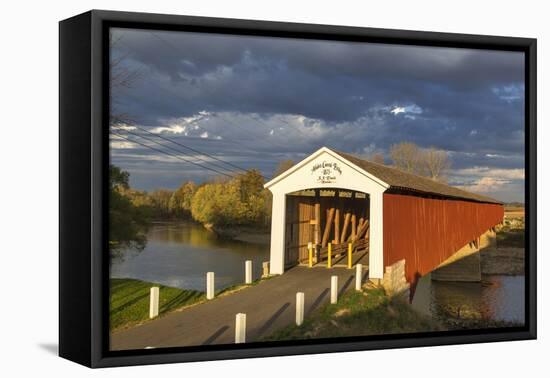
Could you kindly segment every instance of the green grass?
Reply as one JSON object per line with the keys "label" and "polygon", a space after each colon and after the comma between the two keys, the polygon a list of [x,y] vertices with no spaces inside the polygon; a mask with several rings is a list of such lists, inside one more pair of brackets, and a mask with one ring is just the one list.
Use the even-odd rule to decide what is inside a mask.
{"label": "green grass", "polygon": [[153,286],[159,286],[159,316],[187,305],[190,305],[205,300],[205,293],[192,290],[184,290],[133,279],[111,279],[110,296],[110,330],[115,330],[129,327],[145,321],[149,320],[149,304],[150,288]]}
{"label": "green grass", "polygon": [[[159,286],[159,316],[189,305],[201,303],[207,300],[205,293],[193,290],[185,290],[134,279],[125,279],[111,279],[110,298],[110,327],[111,331],[130,327],[149,320],[149,304],[150,288],[154,286]],[[270,277],[258,279],[249,284],[236,284],[220,290],[216,292],[216,297],[228,295],[232,293],[258,284],[270,278]]]}
{"label": "green grass", "polygon": [[344,337],[350,336],[433,331],[442,330],[442,326],[435,322],[430,318],[420,314],[413,310],[410,305],[400,298],[389,298],[381,288],[369,288],[359,292],[355,291],[350,291],[340,297],[337,304],[327,304],[316,310],[306,318],[301,326],[292,325],[277,331],[262,340],[267,341],[290,340],[317,338]]}

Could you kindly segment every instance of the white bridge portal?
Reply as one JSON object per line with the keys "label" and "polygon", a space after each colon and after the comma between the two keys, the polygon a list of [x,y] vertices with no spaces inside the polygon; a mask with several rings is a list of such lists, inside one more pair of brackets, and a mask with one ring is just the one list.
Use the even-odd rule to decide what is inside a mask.
{"label": "white bridge portal", "polygon": [[269,189],[273,195],[270,256],[270,274],[283,274],[285,269],[285,249],[287,214],[287,196],[292,193],[314,189],[335,190],[344,190],[368,194],[369,231],[369,278],[383,278],[383,194],[389,185],[341,156],[338,153],[324,147],[267,183],[263,186]]}

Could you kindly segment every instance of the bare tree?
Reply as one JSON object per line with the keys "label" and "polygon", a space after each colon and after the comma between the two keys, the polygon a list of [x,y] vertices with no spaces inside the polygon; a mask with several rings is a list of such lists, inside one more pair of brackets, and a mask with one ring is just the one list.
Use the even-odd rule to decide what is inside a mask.
{"label": "bare tree", "polygon": [[110,125],[134,123],[128,114],[117,111],[118,97],[124,90],[131,88],[135,81],[140,78],[141,74],[139,70],[130,68],[123,63],[128,59],[128,54],[119,54],[115,56],[113,53],[115,46],[120,43],[120,38],[114,38],[111,33],[109,37],[109,44],[111,52],[111,56],[109,64],[109,97],[111,106],[110,115]]}
{"label": "bare tree", "polygon": [[434,147],[431,147],[422,151],[422,162],[424,166],[425,175],[430,178],[437,181],[446,181],[446,176],[451,165],[447,152],[443,150],[439,150]]}
{"label": "bare tree", "polygon": [[293,160],[287,159],[289,160],[283,160],[279,162],[274,172],[273,177],[275,177],[281,174],[292,167],[295,164]]}
{"label": "bare tree", "polygon": [[409,142],[400,142],[402,143],[395,144],[390,147],[390,156],[395,166],[399,169],[409,173],[419,174],[419,162],[421,153],[420,149],[416,144]]}
{"label": "bare tree", "polygon": [[390,149],[390,155],[395,167],[409,173],[411,173],[431,178],[433,180],[445,182],[447,174],[451,167],[451,163],[447,152],[433,147],[422,149],[415,144],[410,142],[403,142],[392,145]]}
{"label": "bare tree", "polygon": [[381,153],[373,153],[370,157],[369,161],[370,160],[373,162],[384,165],[385,163],[385,159],[383,154]]}

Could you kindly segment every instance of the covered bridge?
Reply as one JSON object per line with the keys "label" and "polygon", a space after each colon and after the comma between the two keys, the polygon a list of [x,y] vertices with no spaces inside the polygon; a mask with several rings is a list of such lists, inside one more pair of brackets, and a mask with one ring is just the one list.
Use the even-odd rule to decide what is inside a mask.
{"label": "covered bridge", "polygon": [[363,252],[367,255],[369,279],[383,279],[385,268],[399,261],[405,260],[405,276],[407,281],[414,285],[419,277],[435,269],[445,260],[469,243],[476,243],[481,235],[503,221],[504,212],[502,204],[494,199],[465,191],[427,178],[418,176],[323,147],[264,185],[273,195],[270,259],[270,274],[281,274],[290,267],[308,261],[310,246],[314,249],[314,258],[316,265],[327,258],[328,248],[334,253],[345,253],[351,242],[354,251]]}

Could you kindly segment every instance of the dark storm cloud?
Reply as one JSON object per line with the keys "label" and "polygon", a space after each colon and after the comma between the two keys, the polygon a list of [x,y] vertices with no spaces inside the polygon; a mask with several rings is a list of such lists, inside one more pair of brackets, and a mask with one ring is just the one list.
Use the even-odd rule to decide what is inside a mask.
{"label": "dark storm cloud", "polygon": [[[114,29],[113,57],[124,57],[122,64],[130,71],[139,71],[140,77],[131,87],[114,93],[115,111],[129,115],[134,122],[146,127],[175,126],[187,128],[169,136],[189,143],[192,137],[202,151],[215,154],[248,167],[258,167],[268,176],[279,160],[286,158],[298,159],[323,145],[354,153],[388,152],[391,144],[407,140],[425,147],[434,146],[450,151],[455,169],[482,166],[509,170],[523,166],[524,139],[523,54],[496,51],[267,38]],[[151,188],[164,181],[158,170],[147,183],[147,172],[138,171],[139,160],[133,167],[142,187]],[[176,187],[183,175],[178,172],[171,185]],[[188,121],[201,112],[208,114],[197,121]]]}
{"label": "dark storm cloud", "polygon": [[[280,39],[274,38],[241,37],[172,32],[122,31],[116,33],[116,50],[127,54],[136,64],[148,68],[147,76],[151,80],[144,80],[139,88],[143,95],[167,97],[172,90],[182,100],[177,108],[181,114],[191,114],[206,106],[223,110],[301,114],[314,118],[337,120],[352,120],[364,111],[365,103],[410,101],[413,97],[423,101],[420,106],[430,107],[437,98],[425,98],[432,92],[443,98],[466,96],[483,89],[487,96],[494,96],[490,89],[494,85],[521,82],[523,73],[522,55],[505,52],[423,47]],[[152,111],[162,115],[167,105],[154,104]]]}

